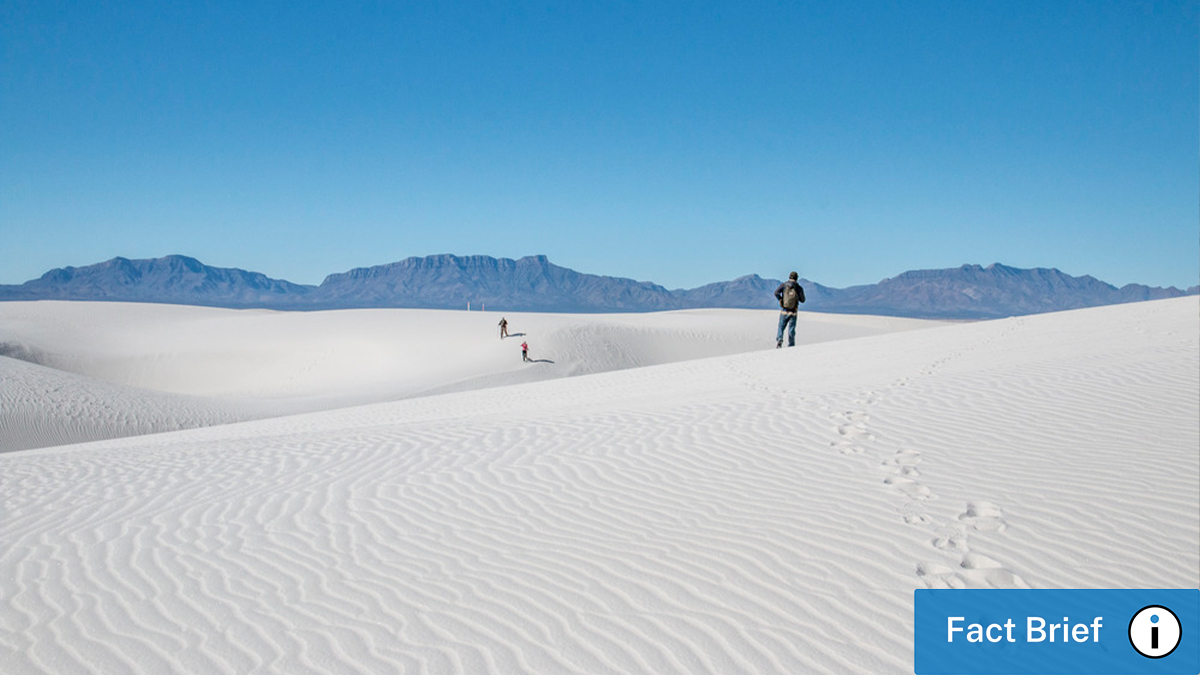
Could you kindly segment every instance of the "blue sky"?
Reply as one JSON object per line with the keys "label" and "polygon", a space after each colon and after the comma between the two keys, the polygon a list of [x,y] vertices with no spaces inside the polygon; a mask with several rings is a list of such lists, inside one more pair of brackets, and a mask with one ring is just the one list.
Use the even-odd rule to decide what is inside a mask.
{"label": "blue sky", "polygon": [[180,253],[301,283],[319,283],[325,274],[439,252],[507,257],[540,254],[576,270],[688,287],[753,273],[778,279],[792,269],[830,287],[869,283],[912,269],[998,262],[1020,267],[1053,267],[1115,283],[1188,286],[1200,281],[1200,2],[1137,2],[521,3],[63,2],[7,0],[0,11],[0,283],[21,283],[55,267]]}

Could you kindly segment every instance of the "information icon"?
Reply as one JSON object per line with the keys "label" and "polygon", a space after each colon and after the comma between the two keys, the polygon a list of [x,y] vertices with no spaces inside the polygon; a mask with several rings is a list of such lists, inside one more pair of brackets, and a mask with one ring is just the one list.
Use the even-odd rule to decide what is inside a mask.
{"label": "information icon", "polygon": [[1128,630],[1129,640],[1134,649],[1144,657],[1156,659],[1165,657],[1174,651],[1181,641],[1182,635],[1182,627],[1178,618],[1173,611],[1163,606],[1152,605],[1139,610],[1131,619]]}

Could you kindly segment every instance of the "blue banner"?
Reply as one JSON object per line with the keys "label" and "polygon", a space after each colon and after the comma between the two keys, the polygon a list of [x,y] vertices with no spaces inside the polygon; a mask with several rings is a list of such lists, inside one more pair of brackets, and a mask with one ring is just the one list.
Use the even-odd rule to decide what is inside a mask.
{"label": "blue banner", "polygon": [[914,609],[914,668],[917,675],[1049,675],[1200,674],[1200,590],[929,590],[915,590]]}

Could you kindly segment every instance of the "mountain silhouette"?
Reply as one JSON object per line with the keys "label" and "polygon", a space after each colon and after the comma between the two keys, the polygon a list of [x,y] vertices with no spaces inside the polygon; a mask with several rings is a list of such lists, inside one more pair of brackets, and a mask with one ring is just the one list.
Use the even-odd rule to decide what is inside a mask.
{"label": "mountain silhouette", "polygon": [[[146,302],[226,307],[296,310],[391,307],[450,309],[489,308],[496,310],[578,313],[655,311],[712,307],[766,309],[777,307],[772,293],[780,281],[751,275],[689,289],[671,290],[651,282],[582,273],[551,263],[544,254],[514,259],[447,255],[421,257],[329,275],[319,286],[302,285],[239,269],[211,267],[191,257],[173,255],[155,259],[132,260],[120,257],[90,266],[58,268],[21,285],[0,285],[0,300],[76,300]],[[1185,290],[1131,284],[1118,288],[1089,276],[1074,277],[1052,268],[1019,269],[996,263],[988,266],[964,265],[959,268],[910,271],[874,284],[835,289],[802,278],[808,300],[804,310],[948,319],[984,319],[1198,294],[1200,286]]]}

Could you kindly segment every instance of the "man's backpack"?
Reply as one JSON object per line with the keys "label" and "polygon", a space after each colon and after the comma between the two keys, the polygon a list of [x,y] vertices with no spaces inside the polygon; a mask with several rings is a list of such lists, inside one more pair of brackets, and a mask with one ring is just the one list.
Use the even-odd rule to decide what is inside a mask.
{"label": "man's backpack", "polygon": [[791,311],[796,311],[800,300],[800,292],[798,284],[786,284],[783,291],[781,301],[781,306],[784,310]]}

